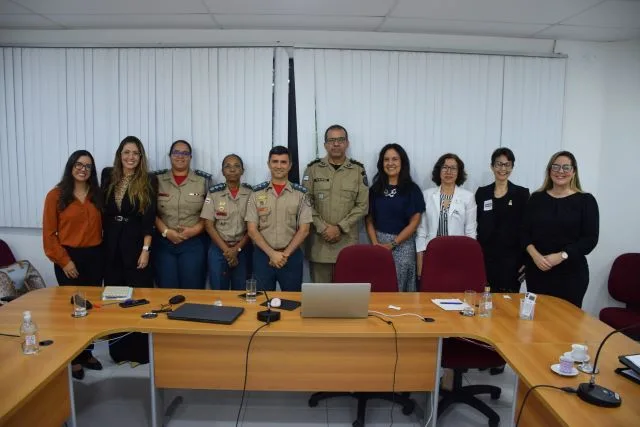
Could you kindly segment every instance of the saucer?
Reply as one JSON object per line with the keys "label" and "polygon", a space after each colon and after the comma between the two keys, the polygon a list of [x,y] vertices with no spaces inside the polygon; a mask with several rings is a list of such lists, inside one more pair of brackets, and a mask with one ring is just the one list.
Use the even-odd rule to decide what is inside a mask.
{"label": "saucer", "polygon": [[571,377],[578,375],[578,370],[574,367],[572,367],[572,372],[570,373],[562,373],[560,370],[560,364],[554,364],[550,366],[551,370],[555,373],[562,376]]}
{"label": "saucer", "polygon": [[564,353],[564,356],[567,357],[571,358],[575,363],[580,363],[587,362],[590,360],[590,356],[588,354],[584,360],[577,360],[574,358],[573,357],[570,351]]}

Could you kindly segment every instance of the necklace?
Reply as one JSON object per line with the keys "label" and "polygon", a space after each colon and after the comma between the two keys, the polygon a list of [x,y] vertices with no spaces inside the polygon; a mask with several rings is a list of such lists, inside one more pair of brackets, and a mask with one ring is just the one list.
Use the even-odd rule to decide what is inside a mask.
{"label": "necklace", "polygon": [[394,198],[397,193],[397,188],[391,188],[393,189],[386,188],[383,193],[385,197],[387,197]]}

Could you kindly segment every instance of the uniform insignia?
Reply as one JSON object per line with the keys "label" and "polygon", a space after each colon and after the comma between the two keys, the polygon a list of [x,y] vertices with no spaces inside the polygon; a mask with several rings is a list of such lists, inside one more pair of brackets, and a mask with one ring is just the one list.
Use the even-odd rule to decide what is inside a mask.
{"label": "uniform insignia", "polygon": [[351,163],[356,165],[359,166],[364,169],[365,167],[361,162],[354,160],[356,159],[351,158],[350,161]]}
{"label": "uniform insignia", "polygon": [[204,202],[205,204],[209,204],[211,203],[211,199],[207,197]]}
{"label": "uniform insignia", "polygon": [[310,176],[306,175],[303,177],[303,181],[309,181],[309,177]]}
{"label": "uniform insignia", "polygon": [[300,185],[295,183],[291,183],[292,188],[306,194],[307,193],[307,189],[304,187]]}
{"label": "uniform insignia", "polygon": [[214,185],[210,187],[209,188],[209,192],[213,193],[218,192],[223,190],[227,187],[226,183],[222,183]]}
{"label": "uniform insignia", "polygon": [[197,175],[203,177],[208,180],[210,180],[212,177],[212,175],[206,172],[196,169],[195,168],[194,173]]}
{"label": "uniform insignia", "polygon": [[309,167],[322,161],[322,159],[320,158],[316,158],[316,159],[312,161],[309,163],[308,163],[307,167]]}
{"label": "uniform insignia", "polygon": [[265,189],[269,186],[270,182],[268,180],[257,185],[252,188],[253,191],[259,191]]}
{"label": "uniform insignia", "polygon": [[248,189],[253,190],[253,186],[252,186],[249,184],[245,183],[241,183],[241,186]]}
{"label": "uniform insignia", "polygon": [[150,173],[157,176],[160,175],[167,173],[170,170],[168,169],[162,169],[158,170],[152,171]]}
{"label": "uniform insignia", "polygon": [[313,197],[310,193],[306,193],[304,197],[304,200],[308,207],[313,207]]}

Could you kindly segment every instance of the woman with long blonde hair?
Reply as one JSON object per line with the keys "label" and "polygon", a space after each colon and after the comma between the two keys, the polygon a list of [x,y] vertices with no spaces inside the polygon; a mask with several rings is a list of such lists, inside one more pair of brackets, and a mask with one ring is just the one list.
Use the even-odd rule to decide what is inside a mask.
{"label": "woman with long blonde hair", "polygon": [[[103,214],[103,237],[105,270],[104,279],[105,285],[112,285],[138,287],[153,287],[153,271],[149,264],[151,243],[156,215],[157,178],[148,171],[146,155],[142,142],[136,136],[128,136],[121,141],[115,155],[113,166],[103,169],[101,182],[105,198]],[[145,334],[130,334],[116,341],[110,347],[111,356],[116,362],[127,361],[142,363],[148,363],[148,351]]]}
{"label": "woman with long blonde hair", "polygon": [[598,204],[592,195],[582,191],[578,173],[578,166],[575,156],[567,151],[560,151],[552,156],[546,168],[545,179],[542,187],[532,194],[525,210],[523,229],[523,245],[528,254],[525,264],[527,291],[555,296],[566,300],[580,308],[589,283],[589,272],[586,257],[597,245],[599,234],[599,215]]}

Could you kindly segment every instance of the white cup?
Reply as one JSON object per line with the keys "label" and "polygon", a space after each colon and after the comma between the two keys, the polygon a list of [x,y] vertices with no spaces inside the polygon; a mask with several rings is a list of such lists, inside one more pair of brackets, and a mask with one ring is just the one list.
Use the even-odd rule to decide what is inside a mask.
{"label": "white cup", "polygon": [[574,363],[572,358],[562,355],[559,360],[560,361],[559,366],[559,371],[562,373],[567,374],[571,374],[573,371],[573,363]]}
{"label": "white cup", "polygon": [[571,356],[575,361],[582,362],[586,360],[587,358],[587,352],[588,348],[586,345],[580,344],[572,344],[572,347]]}

